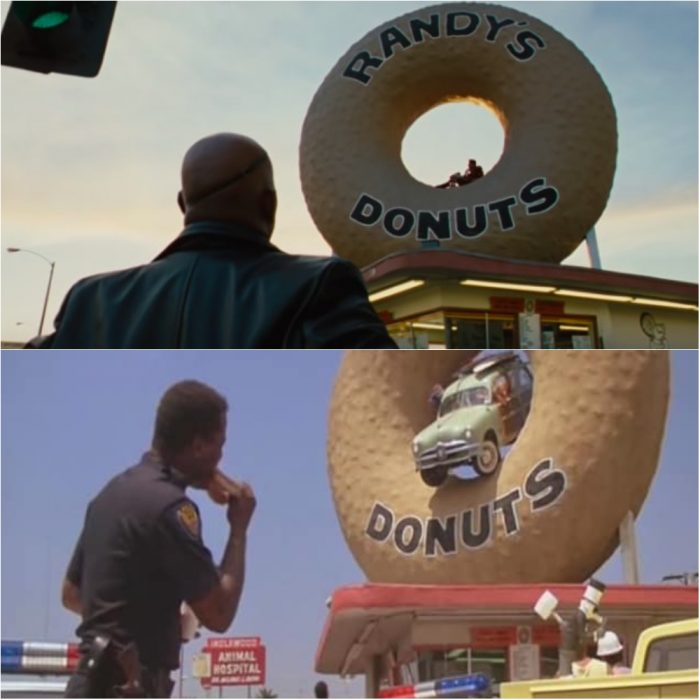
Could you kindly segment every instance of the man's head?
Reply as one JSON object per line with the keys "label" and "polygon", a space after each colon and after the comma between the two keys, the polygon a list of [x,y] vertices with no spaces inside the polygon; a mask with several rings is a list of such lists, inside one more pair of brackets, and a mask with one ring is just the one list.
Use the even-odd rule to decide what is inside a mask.
{"label": "man's head", "polygon": [[184,215],[186,224],[197,221],[210,220],[242,224],[251,227],[269,239],[274,228],[277,200],[274,184],[272,164],[265,150],[255,141],[245,136],[231,133],[220,133],[198,140],[185,154],[181,169],[182,188],[178,195],[178,203]]}
{"label": "man's head", "polygon": [[475,168],[477,164],[475,159],[469,159],[468,164],[468,168],[471,170]]}
{"label": "man's head", "polygon": [[327,684],[323,681],[318,681],[315,685],[314,689],[314,693],[316,698],[327,698],[329,697]]}
{"label": "man's head", "polygon": [[161,398],[157,411],[152,445],[167,465],[177,468],[192,486],[203,488],[207,486],[220,460],[226,436],[226,423],[227,401],[217,392],[205,384],[192,380],[186,380],[171,386]]}

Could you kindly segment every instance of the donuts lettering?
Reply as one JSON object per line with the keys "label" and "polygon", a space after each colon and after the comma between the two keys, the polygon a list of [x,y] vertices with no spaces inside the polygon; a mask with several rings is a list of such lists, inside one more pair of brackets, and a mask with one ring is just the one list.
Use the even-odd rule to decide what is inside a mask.
{"label": "donuts lettering", "polygon": [[513,230],[516,226],[512,208],[519,206],[524,207],[527,216],[547,211],[557,204],[560,196],[556,188],[547,185],[545,178],[536,178],[524,186],[516,196],[511,195],[502,199],[469,207],[461,207],[453,210],[423,211],[416,212],[407,207],[395,207],[385,212],[383,203],[367,193],[362,193],[350,215],[351,219],[360,225],[371,227],[381,220],[382,228],[388,235],[399,238],[414,233],[417,240],[424,241],[433,237],[438,240],[451,240],[454,235],[472,239],[483,235],[489,228],[488,217],[490,213],[495,213],[500,230],[504,232]]}
{"label": "donuts lettering", "polygon": [[552,458],[547,458],[536,465],[527,476],[523,488],[517,487],[494,500],[458,514],[450,514],[440,518],[431,517],[423,520],[411,515],[397,518],[392,510],[381,502],[377,502],[372,509],[366,528],[366,535],[378,542],[391,541],[396,550],[404,554],[411,555],[419,551],[427,557],[434,556],[439,553],[453,554],[461,547],[474,550],[485,545],[491,540],[497,518],[502,517],[504,530],[508,536],[520,531],[519,508],[518,503],[527,498],[530,510],[536,511],[555,503],[566,488],[566,474],[554,467]]}

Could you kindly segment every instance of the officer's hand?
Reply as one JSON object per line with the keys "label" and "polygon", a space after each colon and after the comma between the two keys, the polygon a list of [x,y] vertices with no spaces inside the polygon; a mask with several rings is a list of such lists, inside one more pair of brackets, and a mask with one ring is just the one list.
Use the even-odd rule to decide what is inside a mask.
{"label": "officer's hand", "polygon": [[240,495],[230,497],[227,509],[227,517],[232,532],[239,534],[245,534],[253,514],[256,504],[255,496],[249,484],[242,482],[240,490]]}

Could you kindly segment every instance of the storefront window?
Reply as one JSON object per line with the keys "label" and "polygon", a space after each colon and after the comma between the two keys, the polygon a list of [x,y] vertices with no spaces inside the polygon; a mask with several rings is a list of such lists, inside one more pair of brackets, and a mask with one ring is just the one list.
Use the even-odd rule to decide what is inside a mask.
{"label": "storefront window", "polygon": [[548,318],[544,317],[541,322],[542,336],[542,348],[547,349],[592,349],[596,347],[593,321],[589,319]]}
{"label": "storefront window", "polygon": [[425,315],[401,322],[390,324],[387,329],[400,348],[409,349],[440,349],[445,348],[445,316],[440,312]]}
{"label": "storefront window", "polygon": [[507,649],[484,651],[473,650],[471,654],[471,673],[483,673],[489,677],[493,683],[499,683],[507,681],[507,666],[506,662],[507,656]]}
{"label": "storefront window", "polygon": [[499,649],[479,650],[466,648],[447,651],[427,651],[419,653],[418,666],[418,682],[428,681],[453,676],[482,673],[491,679],[493,683],[506,682],[506,669],[507,649]]}
{"label": "storefront window", "polygon": [[559,652],[557,647],[540,647],[540,678],[544,679],[555,678],[559,669]]}
{"label": "storefront window", "polygon": [[518,347],[515,343],[514,318],[507,316],[492,316],[485,313],[469,317],[448,317],[449,328],[448,339],[448,347],[453,348],[476,349],[488,349],[492,348],[505,349],[510,349]]}
{"label": "storefront window", "polygon": [[[388,324],[388,331],[401,348],[418,349],[516,349],[520,347],[520,339],[518,335],[518,314],[480,312],[444,312],[440,311]],[[541,348],[546,349],[585,349],[597,347],[595,321],[590,317],[554,317],[542,316],[540,320],[541,334]]]}

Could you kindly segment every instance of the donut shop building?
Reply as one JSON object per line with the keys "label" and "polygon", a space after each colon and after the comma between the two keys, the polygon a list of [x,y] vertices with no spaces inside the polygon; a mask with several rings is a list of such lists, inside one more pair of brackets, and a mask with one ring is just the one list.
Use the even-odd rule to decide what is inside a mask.
{"label": "donut shop building", "polygon": [[388,256],[363,268],[363,274],[373,305],[400,347],[413,348],[531,349],[642,348],[696,349],[698,333],[698,284],[597,269],[540,262],[515,261],[445,250],[425,250]]}
{"label": "donut shop building", "polygon": [[[539,584],[476,586],[444,586],[385,584],[367,584],[338,588],[329,602],[329,611],[316,654],[315,669],[318,673],[346,676],[365,675],[365,697],[378,697],[388,687],[413,685],[445,677],[484,673],[495,683],[517,680],[553,677],[558,669],[559,628],[555,623],[542,621],[534,612],[534,604],[546,589],[559,599],[559,612],[568,615],[577,608],[584,586],[576,584]],[[649,626],[696,616],[698,607],[698,586],[654,585],[611,585],[606,590],[601,607],[607,626],[617,632],[625,647],[625,660],[630,663],[639,633]]]}

